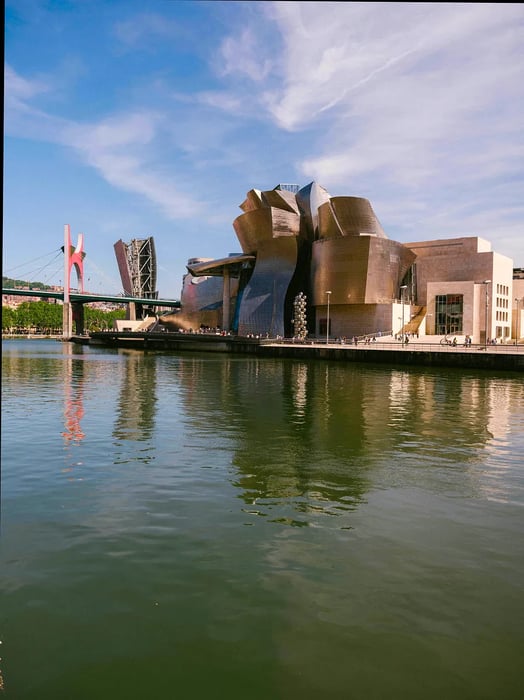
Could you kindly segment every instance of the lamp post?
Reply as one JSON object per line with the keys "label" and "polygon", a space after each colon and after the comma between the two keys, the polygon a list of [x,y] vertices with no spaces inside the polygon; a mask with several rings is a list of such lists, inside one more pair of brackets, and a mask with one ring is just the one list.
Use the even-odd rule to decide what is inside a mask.
{"label": "lamp post", "polygon": [[518,344],[520,332],[520,319],[519,306],[521,299],[515,297],[515,301],[517,305],[516,324],[516,332],[515,345],[519,345]]}
{"label": "lamp post", "polygon": [[406,345],[405,344],[404,322],[404,291],[407,287],[407,285],[402,285],[400,288],[401,293],[402,315],[402,319],[401,321],[402,325],[401,329],[402,337],[402,346]]}
{"label": "lamp post", "polygon": [[326,338],[326,345],[328,344],[329,340],[329,332],[330,310],[330,296],[332,292],[330,291],[326,291],[327,299],[327,317]]}
{"label": "lamp post", "polygon": [[483,283],[485,286],[486,291],[485,300],[485,348],[487,348],[488,332],[488,306],[489,302],[488,289],[488,285],[491,284],[491,280],[484,280]]}

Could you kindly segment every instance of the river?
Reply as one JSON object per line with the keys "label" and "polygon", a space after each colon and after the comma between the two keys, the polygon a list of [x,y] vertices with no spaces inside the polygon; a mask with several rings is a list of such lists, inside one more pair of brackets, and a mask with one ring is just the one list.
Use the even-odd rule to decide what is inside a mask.
{"label": "river", "polygon": [[6,700],[228,699],[271,700],[347,699],[502,700],[521,697],[524,644],[524,384],[521,375],[439,369],[401,368],[325,361],[269,360],[224,355],[110,350],[46,340],[7,340],[2,343],[2,452],[0,566],[0,680]]}

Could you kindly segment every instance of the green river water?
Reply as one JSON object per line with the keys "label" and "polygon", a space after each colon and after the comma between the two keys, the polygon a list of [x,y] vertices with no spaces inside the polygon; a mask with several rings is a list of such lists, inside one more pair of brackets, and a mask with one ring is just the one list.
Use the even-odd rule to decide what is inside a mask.
{"label": "green river water", "polygon": [[2,450],[0,568],[0,696],[10,700],[222,699],[307,700],[315,698],[401,700],[503,700],[521,697],[523,684],[524,620],[524,383],[520,375],[318,362],[268,360],[208,354],[170,354],[98,349],[47,340],[11,340],[2,342]]}

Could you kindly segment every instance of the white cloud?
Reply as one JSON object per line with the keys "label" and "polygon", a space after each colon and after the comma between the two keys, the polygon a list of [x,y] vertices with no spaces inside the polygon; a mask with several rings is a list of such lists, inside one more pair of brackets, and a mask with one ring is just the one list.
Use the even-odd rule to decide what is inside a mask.
{"label": "white cloud", "polygon": [[186,218],[194,215],[201,207],[196,201],[179,190],[173,178],[173,174],[166,175],[150,162],[156,149],[152,143],[159,138],[162,131],[163,117],[157,113],[139,112],[115,116],[95,124],[73,124],[64,135],[64,142],[76,150],[89,165],[97,169],[107,182],[123,190],[141,195],[159,207],[167,218],[174,220]]}
{"label": "white cloud", "polygon": [[255,33],[249,28],[244,28],[239,34],[227,37],[222,43],[220,48],[221,68],[221,76],[232,74],[245,75],[253,81],[258,82],[266,78],[271,68],[272,63],[269,56],[263,57],[260,43],[257,38]]}
{"label": "white cloud", "polygon": [[[341,103],[358,101],[360,88],[372,82],[377,90],[403,76],[425,73],[433,63],[442,75],[475,71],[477,63],[486,64],[486,58],[509,61],[519,43],[519,36],[514,27],[514,22],[523,16],[523,8],[503,5],[407,3],[274,3],[273,15],[283,36],[282,84],[266,92],[267,107],[280,127],[291,130],[310,125],[313,117]],[[495,45],[493,37],[505,32],[504,40]]]}
{"label": "white cloud", "polygon": [[[389,236],[388,221],[403,232],[430,229],[435,219],[455,230],[452,214],[480,227],[482,218],[471,219],[474,205],[483,212],[495,211],[505,218],[499,229],[512,232],[518,215],[508,196],[495,206],[489,194],[499,185],[517,196],[510,185],[522,178],[524,90],[524,5],[420,3],[264,2],[260,3],[220,3],[206,16],[207,4],[199,6],[198,20],[212,23],[203,42],[192,41],[202,27],[194,24],[195,16],[167,3],[164,16],[147,12],[115,27],[120,44],[131,49],[154,47],[162,40],[163,54],[141,55],[127,74],[127,62],[114,60],[106,80],[102,69],[96,109],[107,109],[104,118],[89,122],[61,118],[52,113],[60,107],[75,110],[96,70],[85,58],[87,80],[62,80],[54,67],[47,76],[28,78],[6,66],[6,133],[58,143],[70,149],[114,187],[146,198],[170,221],[191,216],[209,224],[233,187],[271,186],[282,177],[305,183],[315,179],[332,193],[369,196]],[[197,203],[195,191],[208,199],[207,207]],[[113,60],[114,45],[100,60]],[[207,74],[201,59],[207,54],[209,62]],[[220,39],[220,28],[227,27],[229,35]],[[59,83],[66,84],[59,95],[53,92]],[[240,202],[245,190],[230,195]],[[95,29],[106,30],[103,18]]]}
{"label": "white cloud", "polygon": [[15,72],[11,66],[6,64],[4,68],[4,85],[5,109],[25,109],[27,100],[29,100],[37,95],[47,92],[50,86],[42,79],[37,79],[31,80],[23,77]]}
{"label": "white cloud", "polygon": [[162,148],[162,134],[166,133],[163,116],[158,113],[142,111],[113,116],[92,124],[76,122],[56,117],[31,107],[30,99],[45,90],[45,82],[28,80],[19,75],[10,67],[6,67],[6,132],[27,138],[57,143],[70,148],[89,166],[95,168],[106,181],[122,190],[143,196],[159,208],[168,219],[175,220],[191,217],[202,208],[202,204],[182,191],[176,184],[173,167],[168,175],[152,162],[156,153]]}
{"label": "white cloud", "polygon": [[[317,138],[316,155],[311,151],[297,166],[306,177],[312,176],[328,187],[372,173],[389,173],[389,178],[411,186],[420,186],[458,167],[465,172],[467,163],[474,161],[480,150],[484,155],[484,173],[472,173],[480,177],[504,167],[499,152],[507,155],[506,167],[515,171],[522,138],[521,117],[524,101],[521,78],[524,73],[522,31],[524,8],[495,5],[422,5],[401,4],[335,5],[311,3],[277,3],[275,13],[285,36],[288,57],[283,87],[266,93],[267,105],[276,122],[284,129],[311,129],[316,121],[325,134]],[[303,30],[310,24],[323,27],[319,33]],[[325,11],[328,18],[322,25],[320,13]]]}

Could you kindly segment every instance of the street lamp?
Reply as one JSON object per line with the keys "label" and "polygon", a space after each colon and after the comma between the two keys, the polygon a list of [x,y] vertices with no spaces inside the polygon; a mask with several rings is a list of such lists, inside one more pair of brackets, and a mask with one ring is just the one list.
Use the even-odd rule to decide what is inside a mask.
{"label": "street lamp", "polygon": [[404,291],[407,287],[407,285],[402,285],[400,288],[401,293],[402,315],[402,325],[401,329],[402,337],[402,345],[403,347],[405,343],[404,322]]}
{"label": "street lamp", "polygon": [[328,344],[329,340],[329,330],[330,310],[330,296],[332,292],[330,291],[326,291],[327,297],[327,318],[326,339],[326,345]]}
{"label": "street lamp", "polygon": [[521,299],[515,297],[515,301],[517,305],[516,326],[516,334],[515,345],[518,345],[519,338],[520,332],[520,321],[519,306]]}
{"label": "street lamp", "polygon": [[488,289],[488,285],[491,284],[491,280],[484,280],[483,283],[485,286],[486,291],[485,302],[485,348],[487,348],[488,332],[488,308],[489,302]]}

